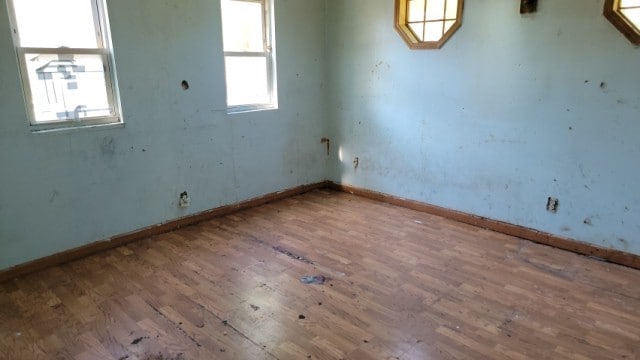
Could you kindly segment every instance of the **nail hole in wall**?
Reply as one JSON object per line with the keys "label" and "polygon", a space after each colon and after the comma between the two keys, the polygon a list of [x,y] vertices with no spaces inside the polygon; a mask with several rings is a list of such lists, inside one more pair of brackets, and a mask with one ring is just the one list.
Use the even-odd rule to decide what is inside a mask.
{"label": "nail hole in wall", "polygon": [[189,88],[189,83],[185,80],[184,79],[181,83],[182,89],[184,90],[188,90]]}

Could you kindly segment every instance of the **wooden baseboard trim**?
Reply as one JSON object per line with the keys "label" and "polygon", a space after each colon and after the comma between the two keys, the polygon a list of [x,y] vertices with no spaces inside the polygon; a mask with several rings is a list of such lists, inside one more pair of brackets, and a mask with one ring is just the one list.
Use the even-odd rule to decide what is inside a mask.
{"label": "wooden baseboard trim", "polygon": [[92,243],[11,267],[0,271],[0,283],[31,273],[75,260],[138,240],[174,230],[190,225],[243,210],[311,191],[317,189],[330,187],[331,183],[327,181],[300,186],[272,193],[237,203],[216,208],[192,215],[155,225],[100,241]]}
{"label": "wooden baseboard trim", "polygon": [[640,269],[640,256],[613,249],[609,249],[540,231],[504,222],[420,202],[357,187],[331,182],[330,188],[375,200],[435,215],[506,234],[587,256],[593,257],[617,264],[633,268]]}
{"label": "wooden baseboard trim", "polygon": [[374,191],[328,181],[300,186],[268,194],[234,204],[224,206],[152,226],[72,249],[8,268],[0,271],[0,283],[12,279],[51,267],[72,261],[135,241],[164,233],[204,221],[293,196],[317,189],[328,188],[403,207],[435,215],[506,234],[591,257],[595,257],[613,263],[633,268],[640,269],[640,256],[613,249],[609,249],[525,227],[424,203]]}

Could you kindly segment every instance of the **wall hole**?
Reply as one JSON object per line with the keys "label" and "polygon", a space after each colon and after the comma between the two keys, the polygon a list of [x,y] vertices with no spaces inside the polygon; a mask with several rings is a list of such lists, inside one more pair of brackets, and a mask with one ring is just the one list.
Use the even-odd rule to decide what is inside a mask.
{"label": "wall hole", "polygon": [[554,213],[556,213],[558,209],[559,204],[559,200],[557,198],[549,197],[548,198],[548,199],[546,207],[547,211]]}
{"label": "wall hole", "polygon": [[182,89],[184,90],[188,90],[189,88],[189,83],[185,80],[184,79],[181,83]]}
{"label": "wall hole", "polygon": [[535,13],[537,10],[537,5],[538,1],[536,0],[521,0],[520,9],[520,14],[524,14]]}

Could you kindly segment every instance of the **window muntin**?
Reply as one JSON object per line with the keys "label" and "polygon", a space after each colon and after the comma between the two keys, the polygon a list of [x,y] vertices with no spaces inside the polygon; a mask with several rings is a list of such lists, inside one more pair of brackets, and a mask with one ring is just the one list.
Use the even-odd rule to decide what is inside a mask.
{"label": "window muntin", "polygon": [[635,45],[640,45],[640,0],[605,0],[604,10],[604,14],[607,19]]}
{"label": "window muntin", "polygon": [[115,87],[112,53],[109,45],[108,30],[104,0],[11,0],[8,2],[12,20],[14,39],[29,116],[30,124],[60,127],[121,122]]}
{"label": "window muntin", "polygon": [[440,48],[460,26],[462,13],[463,0],[396,0],[395,7],[395,28],[408,45],[412,48]]}
{"label": "window muntin", "polygon": [[223,39],[227,93],[227,106],[232,111],[247,111],[261,109],[272,108],[276,107],[275,84],[273,50],[271,43],[271,13],[268,0],[221,0]]}

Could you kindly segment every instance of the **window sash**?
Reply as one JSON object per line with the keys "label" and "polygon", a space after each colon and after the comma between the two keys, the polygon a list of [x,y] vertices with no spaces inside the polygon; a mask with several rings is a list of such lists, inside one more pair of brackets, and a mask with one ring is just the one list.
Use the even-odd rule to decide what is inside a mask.
{"label": "window sash", "polygon": [[[423,4],[423,8],[417,20],[409,20],[410,16],[414,16],[411,10],[411,2],[407,0],[405,11],[407,15],[406,24],[408,27],[420,41],[424,42],[437,41],[452,27],[455,21],[457,21],[457,12],[454,13],[455,17],[450,17],[451,8],[457,9],[457,4],[455,1],[447,0],[442,0],[443,2],[442,14],[433,18],[429,18],[427,14],[428,12],[428,8],[429,0],[425,0]],[[427,35],[427,29],[429,25],[434,25],[441,27],[439,36],[436,40],[430,39]],[[454,8],[449,2],[455,3]],[[418,32],[419,27],[422,30]]]}
{"label": "window sash", "polygon": [[[274,54],[271,43],[272,32],[271,27],[271,14],[272,10],[270,6],[269,0],[229,0],[232,1],[258,3],[262,5],[262,29],[263,47],[264,51],[224,51],[225,65],[228,58],[265,58],[267,82],[266,86],[267,98],[266,102],[250,103],[239,104],[233,105],[229,105],[229,84],[227,84],[227,108],[230,113],[239,112],[276,108],[275,81]],[[226,46],[223,42],[223,48]]]}
{"label": "window sash", "polygon": [[240,57],[270,57],[270,53],[269,51],[259,52],[236,52],[228,51],[223,53],[225,56]]}
{"label": "window sash", "polygon": [[256,110],[275,108],[275,98],[274,89],[275,87],[273,75],[273,65],[271,52],[225,52],[225,67],[228,58],[261,58],[265,59],[266,85],[266,100],[263,102],[253,102],[229,105],[230,86],[227,83],[227,108],[229,112],[242,112]]}
{"label": "window sash", "polygon": [[[20,73],[21,80],[29,122],[34,130],[42,130],[60,128],[117,123],[121,123],[120,111],[116,85],[115,72],[113,68],[113,57],[110,46],[108,22],[105,9],[102,0],[90,0],[93,17],[94,31],[97,46],[93,48],[49,47],[22,47],[20,40],[20,30],[18,26],[13,0],[7,0],[15,47]],[[68,118],[57,120],[38,120],[27,66],[25,55],[33,54],[61,55],[99,55],[102,59],[106,99],[109,115],[90,116],[79,118]]]}
{"label": "window sash", "polygon": [[[117,122],[119,118],[115,98],[114,85],[112,81],[112,73],[110,63],[110,54],[109,50],[104,48],[96,49],[62,48],[58,49],[46,48],[18,48],[17,51],[21,71],[21,75],[29,116],[30,125],[46,125],[53,126],[63,124],[72,125],[100,124]],[[72,55],[100,55],[102,61],[105,86],[109,115],[90,116],[79,118],[69,118],[57,120],[39,120],[37,114],[27,66],[26,62],[26,54]]]}

